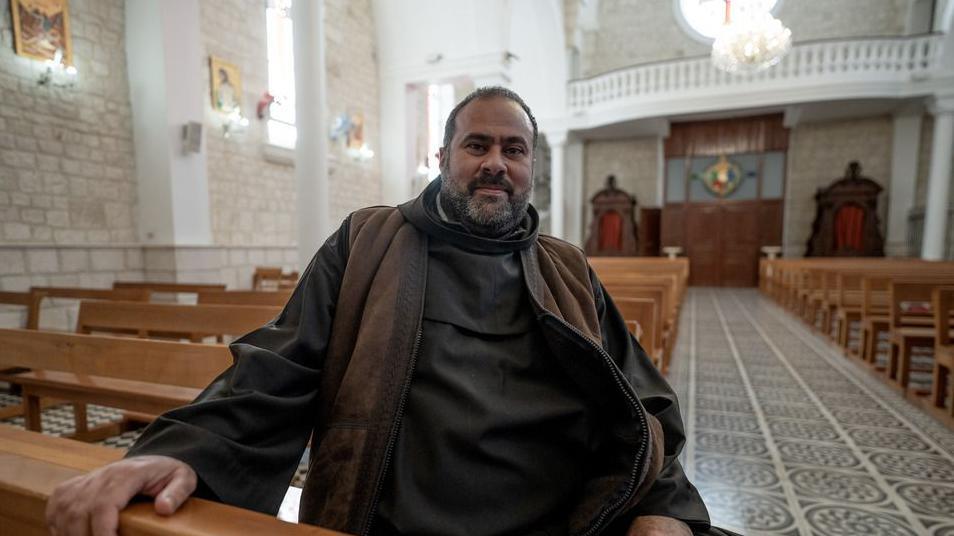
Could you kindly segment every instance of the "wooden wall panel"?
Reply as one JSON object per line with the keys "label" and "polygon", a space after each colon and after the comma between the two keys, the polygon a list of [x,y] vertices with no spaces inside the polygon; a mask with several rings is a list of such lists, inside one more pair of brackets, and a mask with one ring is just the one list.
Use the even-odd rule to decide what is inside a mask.
{"label": "wooden wall panel", "polygon": [[660,242],[661,247],[679,246],[685,249],[684,230],[684,217],[685,211],[682,204],[678,205],[667,205],[663,207],[661,217]]}
{"label": "wooden wall panel", "polygon": [[776,151],[786,151],[788,147],[788,130],[784,127],[782,114],[769,115],[722,120],[676,123],[671,126],[670,135],[665,144],[665,152],[666,158],[685,156],[691,156],[731,154]]}
{"label": "wooden wall panel", "polygon": [[721,286],[721,274],[722,268],[720,260],[723,243],[722,209],[716,204],[701,204],[688,207],[685,218],[686,238],[684,248],[690,261],[690,284],[701,286]]}
{"label": "wooden wall panel", "polygon": [[721,256],[722,264],[722,285],[735,287],[742,286],[755,286],[757,282],[760,241],[758,202],[737,202],[722,204],[723,247]]}
{"label": "wooden wall panel", "polygon": [[783,232],[783,204],[781,200],[762,200],[759,209],[760,219],[759,224],[760,240],[761,246],[778,246],[782,244]]}

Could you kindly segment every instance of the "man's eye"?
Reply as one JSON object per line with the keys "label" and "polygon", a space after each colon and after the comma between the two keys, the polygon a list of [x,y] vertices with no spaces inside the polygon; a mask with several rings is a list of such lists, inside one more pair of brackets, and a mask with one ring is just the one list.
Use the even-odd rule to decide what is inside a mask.
{"label": "man's eye", "polygon": [[478,143],[470,143],[466,145],[465,146],[466,149],[478,151],[484,150],[484,146]]}
{"label": "man's eye", "polygon": [[525,150],[523,148],[519,147],[511,147],[506,150],[507,154],[514,155],[521,155],[525,154]]}

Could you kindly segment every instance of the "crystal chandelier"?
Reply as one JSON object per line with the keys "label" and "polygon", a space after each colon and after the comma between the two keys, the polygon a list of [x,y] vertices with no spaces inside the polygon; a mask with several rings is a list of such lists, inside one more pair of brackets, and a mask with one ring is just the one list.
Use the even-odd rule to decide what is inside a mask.
{"label": "crystal chandelier", "polygon": [[731,12],[731,0],[725,0],[726,9],[725,24],[713,43],[711,56],[713,63],[716,67],[731,73],[752,73],[766,69],[778,63],[791,47],[791,31],[767,11],[759,11],[742,13],[733,18]]}

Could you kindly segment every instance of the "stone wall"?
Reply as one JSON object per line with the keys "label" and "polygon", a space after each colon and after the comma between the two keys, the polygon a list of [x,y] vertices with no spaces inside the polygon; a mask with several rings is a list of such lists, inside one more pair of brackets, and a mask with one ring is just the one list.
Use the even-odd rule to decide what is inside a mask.
{"label": "stone wall", "polygon": [[135,218],[136,192],[130,104],[127,80],[124,40],[124,0],[75,0],[69,3],[74,63],[79,73],[74,88],[53,88],[37,85],[43,63],[14,54],[10,0],[0,0],[0,240],[7,243],[92,244],[131,242],[135,241]]}
{"label": "stone wall", "polygon": [[[591,76],[635,64],[705,55],[709,53],[709,47],[689,36],[677,21],[672,0],[599,0],[599,29],[584,31],[584,48],[582,55],[582,76]],[[901,35],[904,31],[911,0],[787,0],[782,3],[777,15],[792,31],[795,42],[840,37],[855,37]]]}
{"label": "stone wall", "polygon": [[[379,87],[374,25],[371,0],[325,0],[326,61],[329,119],[345,113],[362,115],[364,141],[372,151],[379,152],[383,142],[380,138]],[[359,161],[348,155],[343,141],[333,141],[329,147],[329,187],[332,221],[335,226],[355,209],[382,203],[380,158],[376,156],[369,160]],[[404,140],[387,140],[391,143],[404,143]]]}
{"label": "stone wall", "polygon": [[[202,33],[207,52],[237,65],[243,74],[242,107],[251,124],[245,133],[225,138],[220,120],[212,109],[211,100],[207,98],[207,155],[213,236],[216,245],[270,244],[291,245],[297,241],[296,188],[293,164],[267,158],[264,153],[266,142],[266,123],[254,117],[256,103],[268,88],[265,14],[262,2],[255,0],[210,0],[201,2]],[[372,151],[379,147],[379,99],[373,23],[370,0],[328,0],[325,5],[328,108],[329,121],[345,113],[362,116],[365,142]],[[342,140],[329,145],[329,184],[331,218],[335,225],[354,209],[380,203],[380,164],[378,158],[361,162],[348,155]]]}
{"label": "stone wall", "polygon": [[592,218],[592,206],[589,201],[597,192],[605,187],[606,177],[611,174],[616,176],[618,187],[637,198],[637,207],[657,206],[658,139],[654,137],[643,137],[614,140],[589,141],[584,144],[584,199],[580,201],[584,204],[583,233],[585,241]]}
{"label": "stone wall", "polygon": [[[257,102],[268,88],[268,69],[264,2],[252,0],[207,0],[200,2],[201,32],[206,51],[205,57],[196,59],[208,70],[208,55],[216,56],[237,66],[242,74],[242,93],[239,97],[243,113],[250,121],[247,131],[226,138],[221,125],[223,121],[213,109],[210,96],[205,98],[206,118],[206,144],[210,208],[214,244],[220,245],[252,245],[271,244],[292,245],[296,240],[296,187],[293,166],[266,160],[263,149],[266,142],[266,123],[255,116]],[[206,82],[206,96],[210,93],[208,76]]]}
{"label": "stone wall", "polygon": [[854,159],[862,164],[862,173],[878,182],[884,189],[879,198],[879,216],[883,234],[885,230],[887,209],[889,202],[893,125],[891,116],[880,116],[871,118],[800,124],[791,130],[787,162],[784,216],[783,251],[785,256],[799,257],[804,255],[806,243],[810,236],[816,208],[814,196],[817,189],[828,185],[843,175],[847,164]]}

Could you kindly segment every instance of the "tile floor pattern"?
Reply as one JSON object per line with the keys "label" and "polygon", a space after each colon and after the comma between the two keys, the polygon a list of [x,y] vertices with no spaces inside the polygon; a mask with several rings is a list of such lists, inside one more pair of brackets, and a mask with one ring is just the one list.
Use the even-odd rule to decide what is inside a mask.
{"label": "tile floor pattern", "polygon": [[[801,322],[752,290],[693,288],[684,303],[670,378],[680,397],[688,438],[682,459],[687,472],[705,498],[714,523],[747,535],[826,536],[954,536],[954,433],[907,402],[842,356],[839,349],[807,329]],[[43,411],[45,433],[58,435],[72,432],[72,410],[68,405]],[[90,406],[90,424],[118,418],[117,410]],[[132,444],[139,432],[132,432],[101,442],[122,449]],[[0,406],[19,402],[19,398],[0,394]],[[301,466],[292,483],[300,486],[306,466]],[[22,417],[3,422],[22,426]]]}
{"label": "tile floor pattern", "polygon": [[748,535],[869,536],[954,536],[954,433],[904,400],[842,356],[838,348],[808,330],[804,324],[752,290],[699,288],[690,290],[684,305],[670,379],[680,396],[688,439],[682,462],[705,499],[715,523]]}

